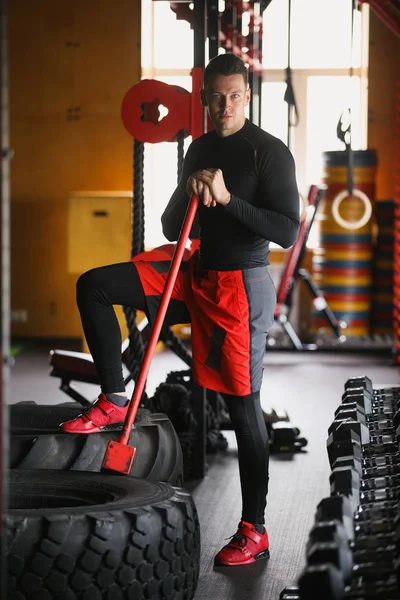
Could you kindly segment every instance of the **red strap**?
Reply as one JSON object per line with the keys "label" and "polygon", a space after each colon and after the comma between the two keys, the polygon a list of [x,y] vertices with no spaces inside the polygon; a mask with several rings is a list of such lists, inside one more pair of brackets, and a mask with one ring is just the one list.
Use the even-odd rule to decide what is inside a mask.
{"label": "red strap", "polygon": [[94,404],[93,409],[98,408],[102,410],[105,414],[110,415],[115,411],[115,405],[112,403],[108,401],[101,398]]}

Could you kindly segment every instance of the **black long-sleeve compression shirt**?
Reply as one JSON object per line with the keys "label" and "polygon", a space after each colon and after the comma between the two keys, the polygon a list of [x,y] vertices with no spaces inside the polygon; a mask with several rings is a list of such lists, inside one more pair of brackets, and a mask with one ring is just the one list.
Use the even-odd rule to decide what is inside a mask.
{"label": "black long-sleeve compression shirt", "polygon": [[189,200],[186,190],[187,178],[197,170],[209,168],[221,168],[227,190],[231,193],[231,201],[224,207],[218,204],[215,208],[208,208],[200,203],[197,217],[191,236],[200,238],[200,257],[203,268],[213,270],[233,270],[250,268],[268,264],[270,240],[287,249],[295,242],[299,229],[299,197],[295,174],[295,167],[292,155],[283,142],[247,120],[242,129],[228,137],[219,137],[214,130],[193,141],[186,154],[181,179],[162,216],[163,233],[169,241],[177,241]]}

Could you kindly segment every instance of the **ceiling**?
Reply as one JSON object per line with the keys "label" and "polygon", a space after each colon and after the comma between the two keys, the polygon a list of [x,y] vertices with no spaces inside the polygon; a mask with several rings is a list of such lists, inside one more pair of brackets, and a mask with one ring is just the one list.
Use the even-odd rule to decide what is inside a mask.
{"label": "ceiling", "polygon": [[[383,21],[390,30],[400,37],[400,0],[358,0],[358,5],[360,6],[364,3],[369,4],[374,13]],[[171,9],[177,14],[177,18],[191,22],[192,18],[192,11],[190,7],[189,0],[184,1],[180,0],[179,2],[170,2]],[[260,4],[262,11],[270,4],[271,0],[260,0]]]}

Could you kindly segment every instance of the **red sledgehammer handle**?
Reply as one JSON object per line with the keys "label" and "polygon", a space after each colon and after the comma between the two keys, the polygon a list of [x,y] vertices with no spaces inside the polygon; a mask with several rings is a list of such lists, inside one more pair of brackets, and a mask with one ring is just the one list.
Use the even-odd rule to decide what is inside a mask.
{"label": "red sledgehammer handle", "polygon": [[198,196],[193,194],[190,201],[173,256],[157,314],[136,384],[129,406],[124,425],[120,436],[119,443],[127,445],[129,441],[133,425],[146,382],[150,366],[169,304],[173,289],[183,257],[185,246],[191,231],[198,206],[199,200]]}

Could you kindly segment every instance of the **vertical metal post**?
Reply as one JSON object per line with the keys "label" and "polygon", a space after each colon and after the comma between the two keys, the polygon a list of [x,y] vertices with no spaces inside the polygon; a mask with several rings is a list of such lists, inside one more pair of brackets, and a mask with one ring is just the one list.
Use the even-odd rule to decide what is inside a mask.
{"label": "vertical metal post", "polygon": [[259,68],[258,77],[259,85],[258,92],[259,90],[258,101],[258,124],[261,128],[262,102],[262,94],[263,72],[263,15],[263,11],[260,4],[260,22],[259,31],[258,50]]}
{"label": "vertical metal post", "polygon": [[252,8],[253,12],[250,25],[250,36],[252,40],[252,50],[249,74],[249,83],[251,91],[250,113],[249,116],[251,121],[255,124],[259,126],[261,125],[261,117],[260,102],[261,90],[262,70],[260,74],[261,65],[258,64],[260,54],[259,50],[260,46],[260,22],[261,18],[260,3],[255,1]]}
{"label": "vertical metal post", "polygon": [[207,28],[208,37],[209,59],[210,59],[218,55],[219,45],[219,15],[218,0],[207,0],[208,9]]}
{"label": "vertical metal post", "polygon": [[395,195],[395,213],[394,236],[394,267],[393,290],[394,299],[393,322],[394,336],[393,359],[395,365],[400,365],[400,80],[397,81],[396,98],[396,117],[395,122],[397,126],[395,130],[396,132],[396,146],[395,150],[396,154]]}
{"label": "vertical metal post", "polygon": [[0,74],[1,88],[0,105],[1,113],[0,120],[1,158],[1,221],[0,225],[1,247],[1,361],[0,384],[0,489],[0,570],[2,582],[0,589],[0,598],[5,600],[7,596],[5,580],[5,550],[3,530],[3,522],[6,506],[8,457],[8,395],[10,352],[10,169],[9,165],[10,157],[8,123],[9,116],[8,111],[8,79],[7,56],[7,43],[6,0],[0,0]]}
{"label": "vertical metal post", "polygon": [[240,56],[243,57],[243,33],[242,35],[243,28],[242,24],[243,8],[244,10],[243,4],[243,0],[236,0],[236,17],[235,15],[236,44],[240,52]]}
{"label": "vertical metal post", "polygon": [[206,2],[203,0],[195,0],[193,8],[193,20],[194,42],[194,67],[205,67],[205,51],[206,29]]}
{"label": "vertical metal post", "polygon": [[[193,469],[192,474],[195,479],[200,479],[204,478],[206,469],[206,389],[193,382],[192,396],[193,408],[193,413],[198,425],[197,430],[196,442],[193,451]],[[203,0],[194,0],[193,15],[194,47],[194,66],[192,78],[193,84],[198,86],[200,82],[199,80],[200,70],[205,68],[205,44],[207,28],[206,20],[207,12],[207,3]],[[198,90],[192,89],[192,97],[196,105],[192,107],[196,112],[192,116],[192,121],[196,119],[196,123],[192,123],[192,134],[194,138],[193,129],[200,135],[206,131],[206,114],[204,109],[199,104]],[[198,118],[202,123],[197,123]],[[201,109],[200,113],[199,105]]]}

